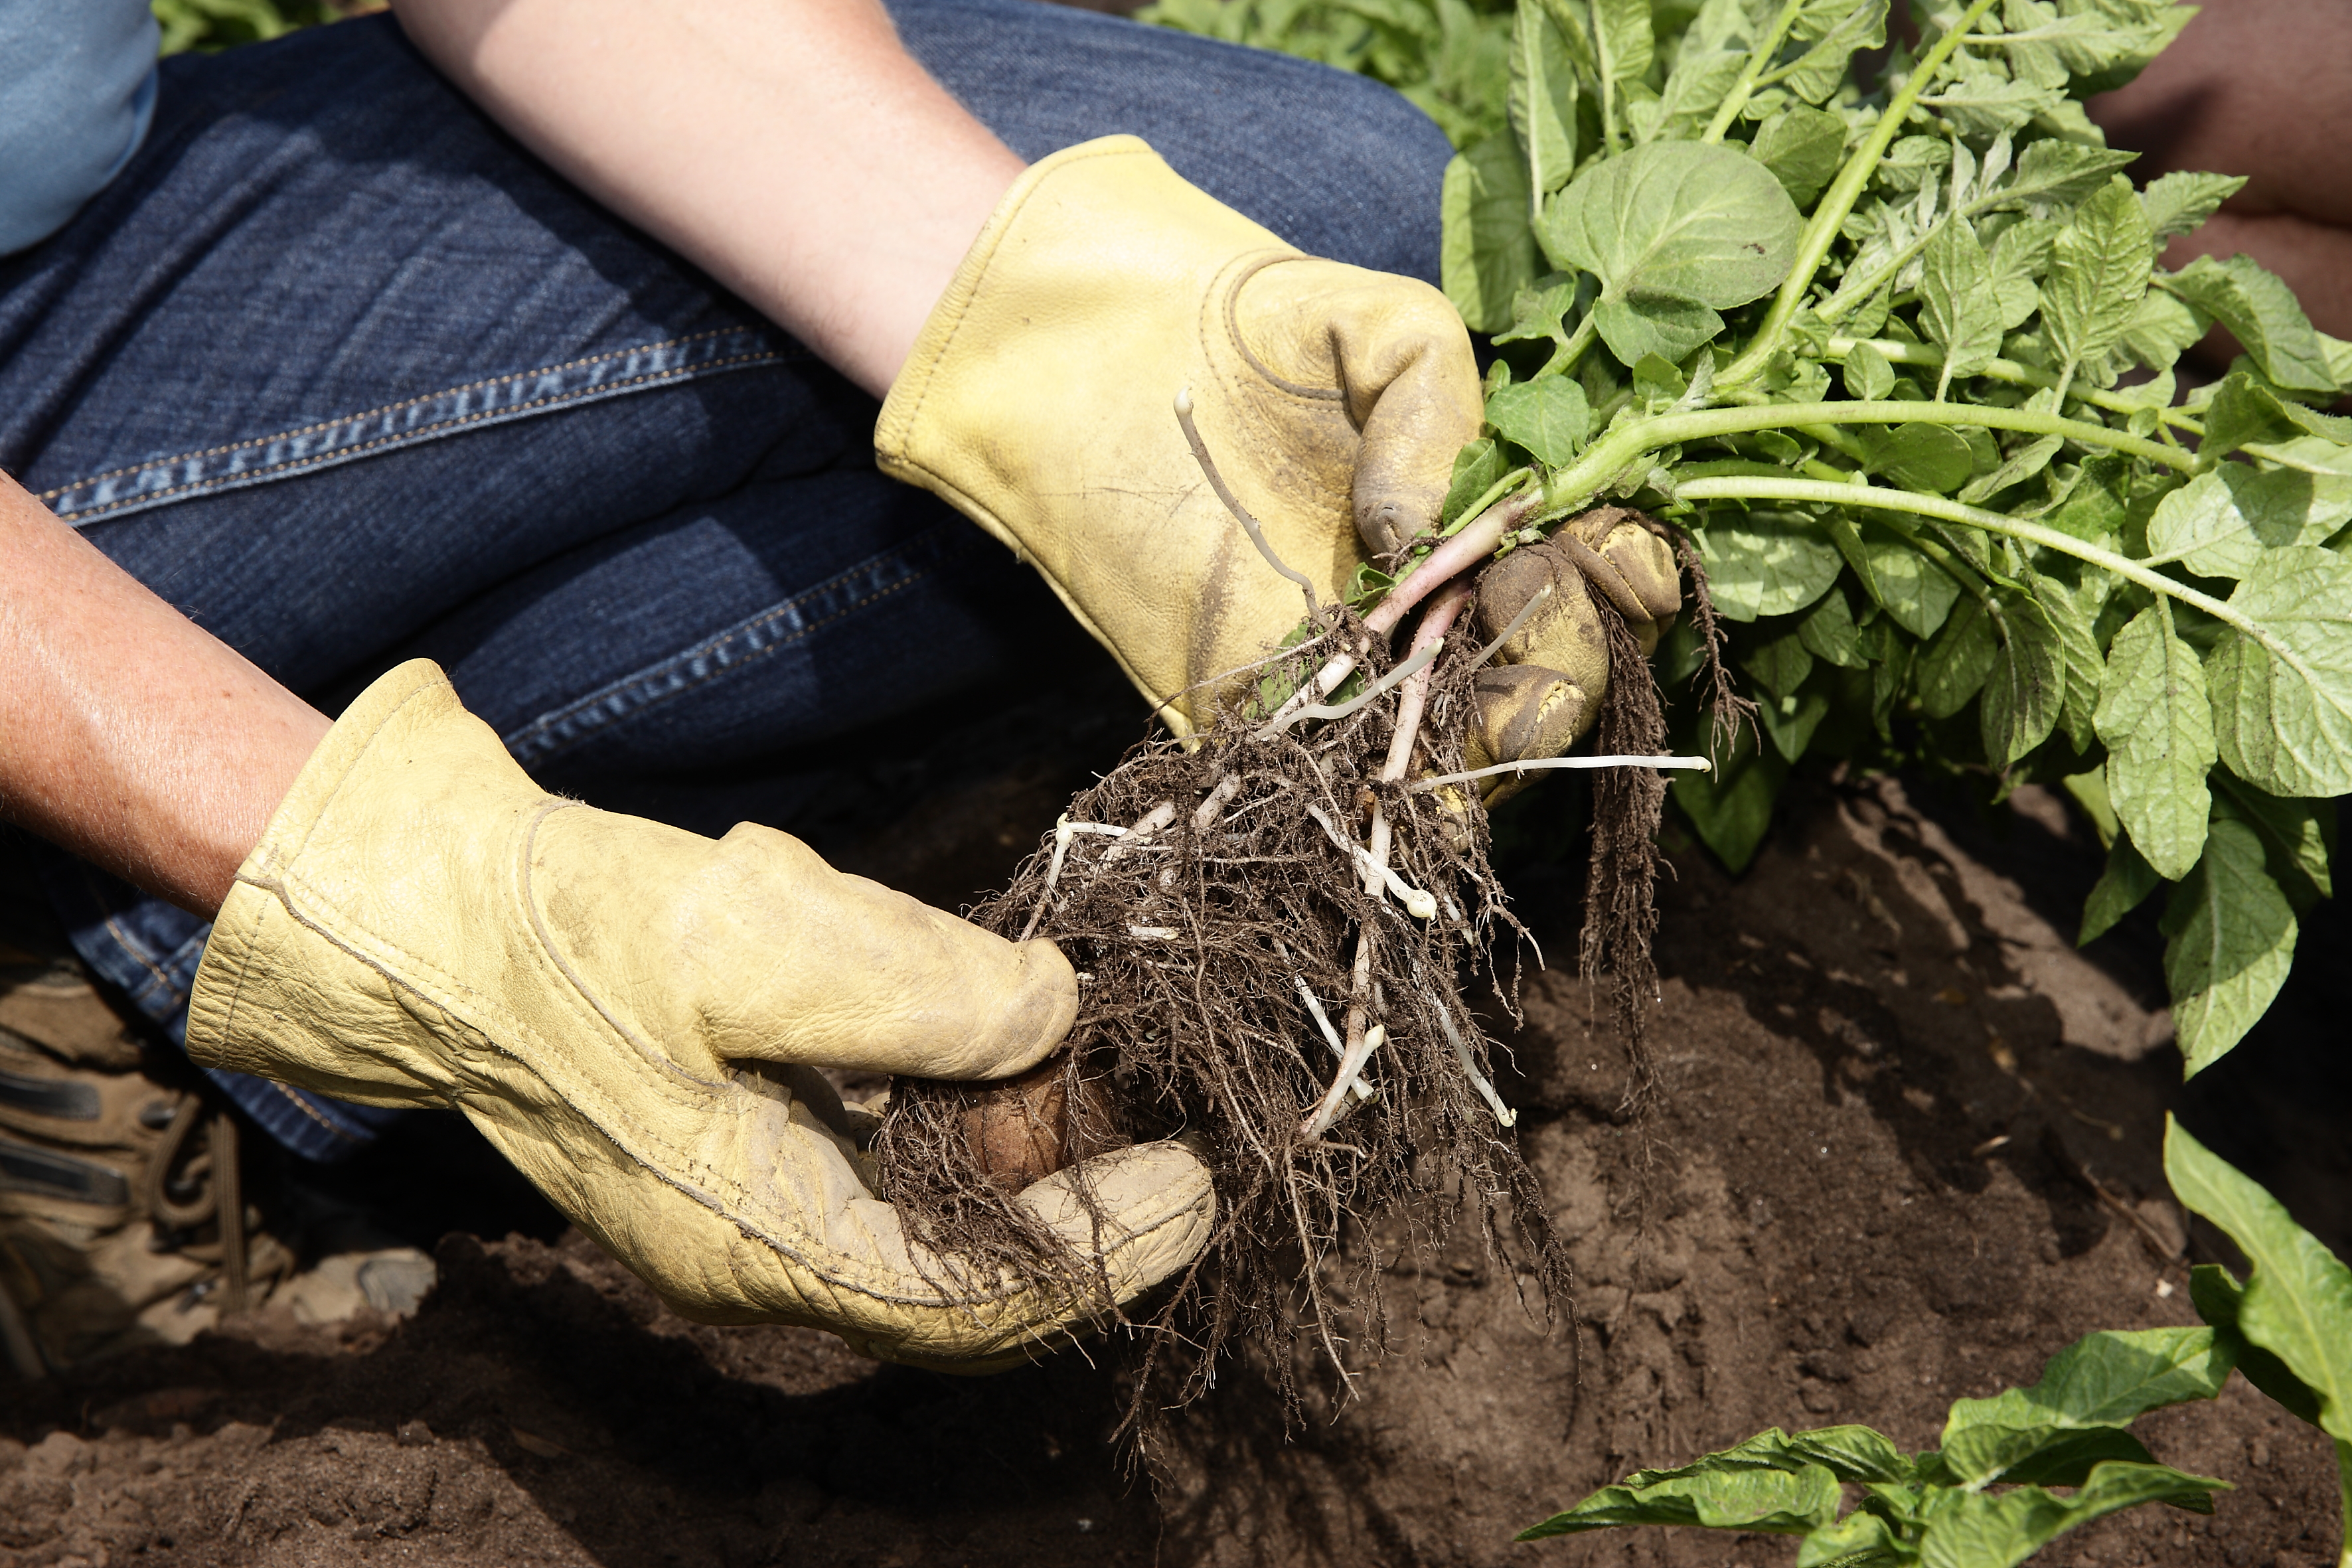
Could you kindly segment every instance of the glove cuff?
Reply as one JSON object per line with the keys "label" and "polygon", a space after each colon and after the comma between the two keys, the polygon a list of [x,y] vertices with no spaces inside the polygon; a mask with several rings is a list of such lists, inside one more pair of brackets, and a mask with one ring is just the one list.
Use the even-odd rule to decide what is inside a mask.
{"label": "glove cuff", "polygon": [[[341,909],[331,889],[306,885],[301,868],[304,852],[353,776],[379,747],[411,754],[428,748],[503,763],[520,794],[539,794],[488,728],[467,713],[436,664],[421,658],[402,664],[369,686],[336,722],[304,766],[243,866],[215,922],[191,994],[187,1048],[195,1062],[303,1084],[337,1098],[380,1106],[446,1105],[451,1082],[435,1068],[432,1052],[415,1048],[428,1034],[394,998],[390,980],[360,947],[330,933],[321,920],[346,930],[366,928],[370,910]],[[310,963],[329,963],[344,983],[379,995],[378,1016],[409,1024],[397,1040],[358,1041],[318,1027],[315,998],[295,994],[297,968],[283,962],[289,947],[300,947]],[[379,838],[402,839],[395,822]]]}
{"label": "glove cuff", "polygon": [[[1168,532],[1171,501],[1199,486],[1170,407],[1180,385],[1208,393],[1221,374],[1207,347],[1231,337],[1225,311],[1234,281],[1266,262],[1300,254],[1272,233],[1185,181],[1139,137],[1117,134],[1067,148],[1030,167],[1002,199],[929,318],[880,411],[874,440],[877,465],[887,474],[940,496],[1040,572],[1078,623],[1106,648],[1179,735],[1191,731],[1185,713],[1167,704],[1189,682],[1183,657],[1159,624],[1171,612],[1118,582],[1144,531],[1158,530],[1155,555],[1191,566],[1199,542]],[[1139,400],[1137,378],[1165,382]],[[1213,442],[1217,415],[1202,414]],[[1214,528],[1232,531],[1221,510]]]}

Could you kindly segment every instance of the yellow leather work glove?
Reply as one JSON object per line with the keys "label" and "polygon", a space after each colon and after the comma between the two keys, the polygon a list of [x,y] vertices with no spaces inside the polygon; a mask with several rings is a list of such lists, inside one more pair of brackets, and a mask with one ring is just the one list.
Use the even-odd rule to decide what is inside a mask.
{"label": "yellow leather work glove", "polygon": [[[188,1042],[194,1058],[379,1106],[456,1106],[563,1211],[686,1315],[710,1322],[779,1321],[825,1328],[875,1356],[964,1371],[1013,1363],[1088,1312],[1063,1312],[991,1277],[965,1279],[911,1247],[892,1208],[870,1194],[845,1116],[815,1064],[960,1079],[1003,1075],[1033,1065],[1064,1038],[1078,1002],[1074,973],[1050,942],[1012,943],[867,880],[835,873],[794,838],[746,824],[718,841],[551,795],[533,784],[429,662],[415,660],[378,679],[337,722],[284,800],[220,912],[194,989]],[[1207,1173],[1174,1144],[1143,1144],[1090,1166],[1108,1220],[1098,1237],[1063,1172],[1032,1185],[1022,1198],[1085,1248],[1102,1248],[1111,1289],[1126,1300],[1188,1262],[1206,1238],[1214,1206]]]}
{"label": "yellow leather work glove", "polygon": [[[1609,658],[1601,601],[1623,616],[1647,656],[1681,606],[1679,571],[1670,545],[1623,508],[1603,507],[1573,519],[1540,543],[1521,547],[1486,568],[1478,580],[1477,622],[1486,638],[1498,637],[1547,585],[1553,592],[1476,677],[1476,714],[1465,739],[1465,764],[1470,768],[1562,754],[1596,723],[1609,682]],[[1486,783],[1490,805],[1526,782],[1503,775]]]}
{"label": "yellow leather work glove", "polygon": [[1210,718],[1218,678],[1259,659],[1304,616],[1302,592],[1266,564],[1204,480],[1171,410],[1179,389],[1191,390],[1199,430],[1230,486],[1263,524],[1275,552],[1330,604],[1369,551],[1387,552],[1437,520],[1458,449],[1479,432],[1482,406],[1478,373],[1460,319],[1437,290],[1417,281],[1307,257],[1178,177],[1142,141],[1117,135],[1067,149],[1030,168],[1003,198],[921,332],[880,414],[875,446],[884,471],[937,492],[1032,562],[1181,737]]}

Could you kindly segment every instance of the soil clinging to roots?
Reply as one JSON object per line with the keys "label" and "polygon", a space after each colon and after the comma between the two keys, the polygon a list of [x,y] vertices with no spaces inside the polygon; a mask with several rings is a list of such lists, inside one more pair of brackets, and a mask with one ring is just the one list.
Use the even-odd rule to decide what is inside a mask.
{"label": "soil clinging to roots", "polygon": [[[1417,789],[1411,781],[1459,771],[1480,647],[1465,615],[1436,654],[1416,723],[1417,676],[1337,718],[1280,729],[1236,710],[1223,712],[1194,748],[1149,740],[1073,803],[1062,825],[971,919],[1007,937],[1050,936],[1079,972],[1082,1002],[1068,1049],[1010,1085],[898,1079],[873,1147],[881,1187],[938,1268],[985,1279],[1017,1278],[1098,1319],[1108,1282],[1014,1199],[1034,1175],[1134,1142],[1180,1136],[1212,1171],[1219,1205],[1213,1239],[1192,1268],[1120,1317],[1139,1352],[1129,1423],[1146,1426],[1210,1387],[1228,1346],[1255,1346],[1296,1412],[1295,1343],[1318,1344],[1341,1383],[1387,1343],[1381,1237],[1419,1254],[1468,1224],[1543,1316],[1567,1300],[1567,1267],[1491,1083],[1491,1042],[1463,994],[1483,973],[1507,1008],[1516,987],[1495,972],[1498,939],[1520,934],[1488,862],[1486,816],[1470,788]],[[1654,769],[1622,769],[1599,780],[1582,965],[1588,979],[1608,976],[1629,1032],[1653,993],[1654,837],[1664,785]],[[1666,741],[1655,685],[1633,631],[1608,609],[1612,674],[1596,739],[1602,752],[1660,753]],[[1294,652],[1286,689],[1337,646],[1364,647],[1362,678],[1382,675],[1389,655],[1352,614]],[[1378,814],[1392,838],[1391,878],[1370,874],[1361,846]],[[1335,1121],[1314,1126],[1346,1055],[1363,1062]],[[1402,713],[1417,737],[1402,771],[1391,744]]]}

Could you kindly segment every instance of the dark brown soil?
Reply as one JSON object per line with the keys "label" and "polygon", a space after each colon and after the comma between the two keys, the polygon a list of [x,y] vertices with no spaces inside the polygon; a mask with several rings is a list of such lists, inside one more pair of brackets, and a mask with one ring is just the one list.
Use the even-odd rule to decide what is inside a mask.
{"label": "dark brown soil", "polygon": [[[1775,841],[1739,880],[1673,839],[1658,951],[1664,1000],[1651,1024],[1664,1090],[1652,1123],[1623,1121],[1628,1064],[1599,1002],[1570,977],[1531,977],[1507,1093],[1578,1268],[1574,1317],[1547,1336],[1474,1250],[1391,1273],[1391,1305],[1417,1304],[1423,1322],[1353,1405],[1284,1439],[1278,1405],[1239,1372],[1188,1417],[1175,1480],[1156,1501],[1104,1445],[1119,1394],[1077,1354],[993,1379],[961,1380],[862,1363],[821,1333],[688,1326],[580,1237],[442,1240],[442,1283],[414,1321],[315,1331],[262,1313],[189,1347],[104,1362],[60,1384],[0,1387],[0,1564],[593,1562],[607,1564],[1790,1563],[1789,1541],[1646,1531],[1515,1546],[1512,1533],[1636,1465],[1675,1463],[1769,1426],[1870,1421],[1912,1448],[1932,1446],[1945,1403],[2031,1379],[2046,1356],[2087,1330],[2189,1321],[2185,1258],[2222,1255],[2163,1197],[2157,1142],[2168,1107],[2275,1189],[2331,1246],[2352,1252],[2346,1058],[2333,918],[2308,923],[2296,984],[2258,1037],[2185,1094],[2162,1016],[2147,915],[2080,956],[2066,937],[2097,858],[2048,795],[1983,816],[1885,784],[1822,784],[1795,795]],[[2065,1539],[2047,1562],[2324,1567],[2337,1545],[2327,1446],[2239,1383],[2221,1401],[2151,1416],[2139,1428],[2162,1460],[2235,1482],[2211,1520],[2146,1508]],[[1007,869],[1106,752],[1083,730],[976,778],[915,774],[918,810],[819,840],[843,862],[950,903]],[[1581,867],[1532,860],[1511,873],[1524,912],[1556,957],[1573,953]],[[1538,793],[1527,820],[1565,808]]]}

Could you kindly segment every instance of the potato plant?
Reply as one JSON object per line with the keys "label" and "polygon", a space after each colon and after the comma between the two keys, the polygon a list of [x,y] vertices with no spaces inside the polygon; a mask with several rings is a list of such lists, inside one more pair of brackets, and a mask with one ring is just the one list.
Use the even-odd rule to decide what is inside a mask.
{"label": "potato plant", "polygon": [[[2025,781],[2063,785],[2109,847],[2081,928],[2087,942],[2162,889],[2167,974],[2188,1074],[2225,1055],[2269,1006],[2293,962],[2298,911],[2331,893],[2336,798],[2352,786],[2352,421],[2326,412],[2352,389],[2352,346],[2316,331],[2283,282],[2244,256],[2164,268],[2165,242],[2196,228],[2242,181],[2178,173],[2137,187],[2082,105],[2139,71],[2192,13],[2155,0],[1940,0],[1890,37],[1886,0],[1523,0],[1515,10],[1448,0],[1161,0],[1151,18],[1370,71],[1428,109],[1459,149],[1444,185],[1445,291],[1491,348],[1485,436],[1461,453],[1434,551],[1516,549],[1595,504],[1621,500],[1680,522],[1696,541],[1756,710],[1752,725],[1725,723],[1720,703],[1686,705],[1677,740],[1719,765],[1675,774],[1672,796],[1698,837],[1737,871],[1753,856],[1790,767],[1808,757],[1932,766],[1978,778],[1995,799]],[[1530,1533],[1635,1522],[1716,1523],[1804,1534],[1801,1563],[2014,1563],[2073,1523],[2137,1500],[2209,1507],[2210,1485],[2154,1466],[2122,1426],[2137,1409],[2216,1392],[2231,1366],[2335,1437],[2352,1489],[2352,1276],[2260,1190],[2174,1129],[2167,1152],[2175,1194],[2230,1233],[2258,1264],[2251,1284],[2200,1268],[2193,1297],[2210,1331],[2162,1331],[2172,1369],[2119,1405],[2109,1398],[2158,1349],[2143,1336],[2095,1335],[2060,1355],[2037,1388],[1955,1405],[1941,1451],[1909,1457],[1862,1428],[1762,1437],[1674,1471],[1643,1471]],[[2181,356],[2219,325],[2243,351],[2218,380],[2195,378]],[[1700,667],[1700,638],[1688,627],[1660,648],[1658,677],[1673,692]],[[1367,570],[1357,588],[1375,604],[1391,580]],[[1865,1500],[1840,1520],[1840,1486]]]}

